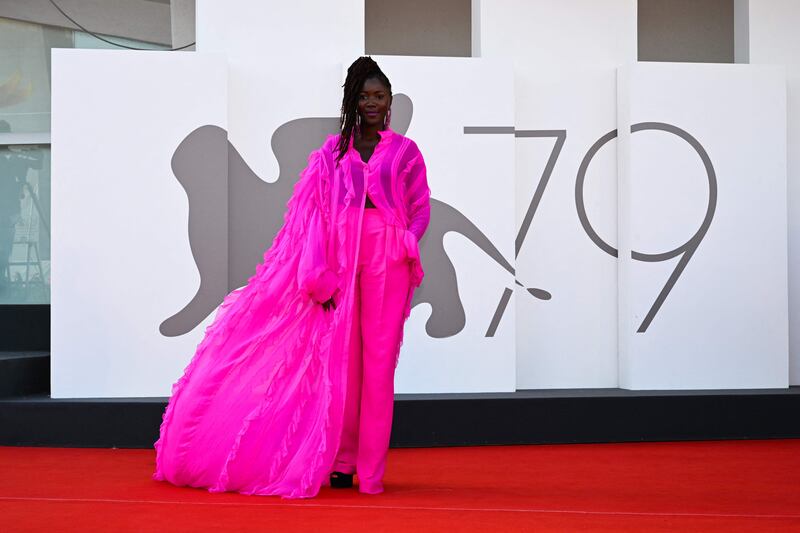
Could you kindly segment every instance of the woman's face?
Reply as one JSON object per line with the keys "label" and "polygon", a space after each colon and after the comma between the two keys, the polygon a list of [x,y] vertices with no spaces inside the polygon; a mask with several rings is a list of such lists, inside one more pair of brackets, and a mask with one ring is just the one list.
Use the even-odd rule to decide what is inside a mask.
{"label": "woman's face", "polygon": [[358,111],[365,126],[377,126],[379,130],[383,125],[387,113],[391,104],[391,96],[388,89],[376,78],[370,78],[364,81],[359,97],[358,104]]}

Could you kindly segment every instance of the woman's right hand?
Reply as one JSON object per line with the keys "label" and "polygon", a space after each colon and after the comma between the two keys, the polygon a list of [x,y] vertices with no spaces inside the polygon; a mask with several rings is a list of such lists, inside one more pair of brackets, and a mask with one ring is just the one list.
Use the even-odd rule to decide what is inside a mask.
{"label": "woman's right hand", "polygon": [[332,307],[334,309],[336,308],[336,304],[333,298],[333,296],[326,301],[321,303],[325,311],[329,311]]}

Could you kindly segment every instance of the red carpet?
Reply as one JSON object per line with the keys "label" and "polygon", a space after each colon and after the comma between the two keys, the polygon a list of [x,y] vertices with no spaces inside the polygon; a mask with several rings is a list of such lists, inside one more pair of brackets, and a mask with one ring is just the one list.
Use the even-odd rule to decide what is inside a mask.
{"label": "red carpet", "polygon": [[298,501],[234,494],[211,494],[200,489],[180,488],[151,480],[154,457],[153,450],[0,447],[0,531],[108,531],[112,532],[189,531],[474,531],[751,531],[755,532],[800,531],[800,440],[737,441],[449,448],[391,450],[384,495],[366,496],[353,491],[324,489],[316,499]]}

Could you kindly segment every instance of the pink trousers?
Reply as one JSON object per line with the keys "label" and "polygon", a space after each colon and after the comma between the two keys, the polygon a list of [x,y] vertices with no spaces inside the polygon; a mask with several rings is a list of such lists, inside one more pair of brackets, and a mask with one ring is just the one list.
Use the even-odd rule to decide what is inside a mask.
{"label": "pink trousers", "polygon": [[382,479],[385,471],[392,421],[394,394],[394,377],[398,347],[403,335],[404,314],[411,273],[403,243],[403,229],[386,223],[377,208],[366,208],[363,217],[358,266],[355,280],[352,335],[350,344],[347,387],[342,436],[334,467],[335,471],[358,475],[359,492],[374,494],[383,491]]}

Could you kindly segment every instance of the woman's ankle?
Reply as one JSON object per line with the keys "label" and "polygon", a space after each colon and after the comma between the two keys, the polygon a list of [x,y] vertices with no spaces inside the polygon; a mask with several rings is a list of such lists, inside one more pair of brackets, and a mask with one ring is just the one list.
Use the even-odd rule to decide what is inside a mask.
{"label": "woman's ankle", "polygon": [[382,482],[370,482],[364,481],[359,479],[359,492],[366,494],[379,494],[385,491]]}

